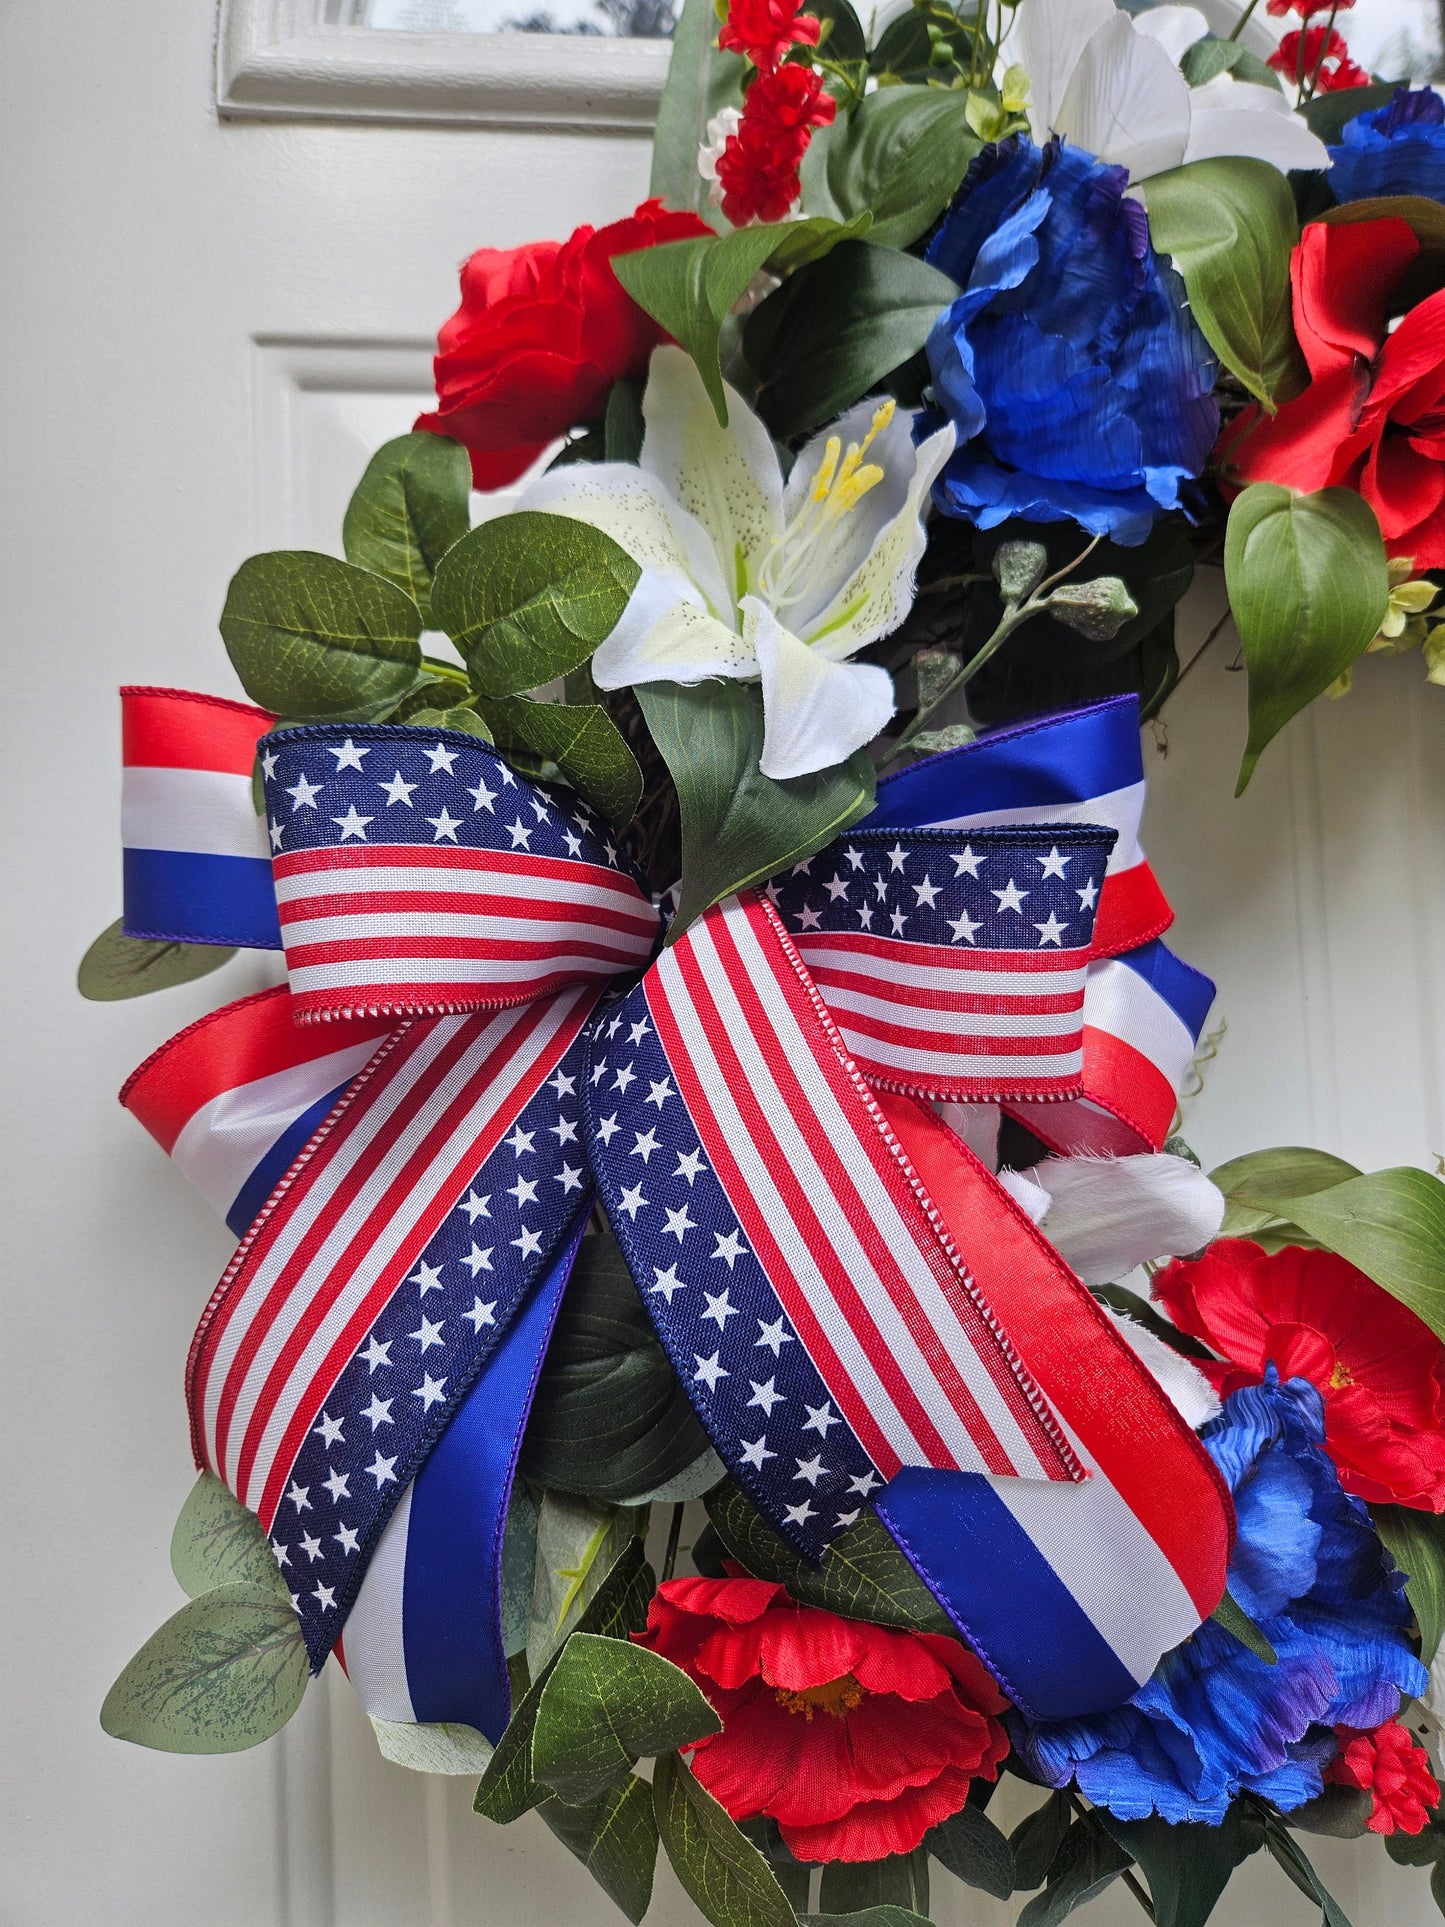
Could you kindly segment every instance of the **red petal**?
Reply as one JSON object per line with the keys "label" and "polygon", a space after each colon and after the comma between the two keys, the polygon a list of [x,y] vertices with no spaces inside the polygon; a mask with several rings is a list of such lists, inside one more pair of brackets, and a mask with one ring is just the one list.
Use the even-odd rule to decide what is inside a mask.
{"label": "red petal", "polygon": [[972,1776],[960,1769],[946,1767],[934,1780],[921,1787],[908,1789],[889,1802],[862,1802],[838,1820],[813,1824],[779,1824],[783,1839],[798,1858],[808,1860],[870,1861],[909,1852],[918,1846],[929,1829],[960,1810],[965,1803]]}
{"label": "red petal", "polygon": [[1350,368],[1356,355],[1373,360],[1385,335],[1388,301],[1402,273],[1418,255],[1420,243],[1404,220],[1390,218],[1337,225],[1314,222],[1306,226],[1291,261],[1296,333],[1315,379]]}
{"label": "red petal", "polygon": [[1416,452],[1401,435],[1387,433],[1376,447],[1364,474],[1362,492],[1375,511],[1386,540],[1399,539],[1433,515],[1445,497],[1445,467]]}
{"label": "red petal", "polygon": [[867,1650],[870,1637],[880,1630],[813,1607],[791,1606],[768,1614],[761,1629],[760,1670],[768,1684],[795,1692],[830,1683],[853,1671]]}

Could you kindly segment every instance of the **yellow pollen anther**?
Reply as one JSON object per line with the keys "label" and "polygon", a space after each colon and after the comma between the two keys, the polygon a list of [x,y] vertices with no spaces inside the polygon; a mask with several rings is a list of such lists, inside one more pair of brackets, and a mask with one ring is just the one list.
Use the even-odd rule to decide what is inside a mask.
{"label": "yellow pollen anther", "polygon": [[840,1720],[860,1705],[865,1691],[851,1673],[828,1683],[794,1692],[783,1688],[775,1689],[775,1699],[790,1713],[801,1714],[809,1723],[819,1709]]}
{"label": "yellow pollen anther", "polygon": [[1355,1380],[1343,1362],[1337,1361],[1332,1371],[1329,1383],[1331,1389],[1343,1389],[1353,1384]]}
{"label": "yellow pollen anther", "polygon": [[825,446],[824,457],[813,488],[813,499],[820,502],[826,499],[832,486],[841,451],[841,439],[835,435],[829,438]]}

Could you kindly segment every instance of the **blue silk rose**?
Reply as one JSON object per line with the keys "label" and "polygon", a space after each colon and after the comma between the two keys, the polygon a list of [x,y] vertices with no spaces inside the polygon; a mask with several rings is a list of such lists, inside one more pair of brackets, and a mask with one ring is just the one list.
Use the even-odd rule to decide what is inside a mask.
{"label": "blue silk rose", "polygon": [[1338,203],[1390,196],[1422,196],[1445,202],[1445,100],[1429,88],[1414,90],[1401,87],[1386,106],[1357,115],[1344,126],[1339,144],[1329,146],[1332,167],[1326,179]]}
{"label": "blue silk rose", "polygon": [[936,405],[958,428],[958,446],[934,489],[940,509],[988,529],[1016,516],[1039,522],[1069,520],[1127,546],[1143,542],[1160,513],[1185,506],[1184,491],[1203,468],[1220,425],[1212,392],[1216,362],[1189,312],[1179,276],[1151,247],[1144,207],[1126,196],[1127,174],[1055,139],[1042,149],[1019,135],[979,155],[926,256],[964,289],[936,322],[927,345]]}
{"label": "blue silk rose", "polygon": [[1409,1616],[1401,1576],[1384,1550],[1362,1502],[1346,1494],[1325,1451],[1322,1401],[1314,1386],[1300,1377],[1283,1383],[1271,1365],[1262,1384],[1236,1391],[1201,1436],[1233,1494],[1239,1526],[1228,1578],[1230,1594],[1261,1630],[1278,1657],[1271,1666],[1213,1620],[1164,1659],[1149,1682],[1117,1712],[1075,1721],[1033,1724],[1012,1720],[1015,1741],[1029,1766],[1050,1786],[1076,1782],[1089,1799],[1127,1820],[1158,1814],[1168,1821],[1221,1822],[1233,1797],[1248,1789],[1291,1811],[1322,1792],[1321,1770],[1336,1753],[1335,1723],[1370,1729],[1397,1713],[1401,1694],[1422,1694],[1428,1677],[1403,1636]]}

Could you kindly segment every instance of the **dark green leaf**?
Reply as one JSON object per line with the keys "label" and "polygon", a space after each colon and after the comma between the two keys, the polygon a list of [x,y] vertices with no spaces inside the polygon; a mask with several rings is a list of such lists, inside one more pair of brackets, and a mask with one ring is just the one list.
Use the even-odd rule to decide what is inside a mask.
{"label": "dark green leaf", "polygon": [[1410,1835],[1397,1832],[1385,1837],[1386,1852],[1396,1864],[1415,1867],[1432,1866],[1445,1854],[1445,1834],[1432,1821],[1420,1834]]}
{"label": "dark green leaf", "polygon": [[892,1906],[927,1917],[929,1905],[928,1855],[922,1846],[911,1854],[894,1856],[870,1862],[830,1862],[823,1867],[818,1905],[825,1915],[853,1914],[877,1907]]}
{"label": "dark green leaf", "polygon": [[1091,1812],[1073,1822],[1053,1859],[1044,1891],[1027,1903],[1018,1916],[1017,1927],[1053,1927],[1090,1902],[1127,1868],[1132,1857],[1109,1836],[1098,1813]]}
{"label": "dark green leaf", "polygon": [[812,143],[818,149],[831,210],[846,219],[868,211],[873,217],[868,233],[869,244],[903,249],[923,235],[949,202],[983,144],[967,121],[968,98],[965,92],[922,88],[891,88],[874,93]]}
{"label": "dark green leaf", "polygon": [[1067,1792],[1060,1790],[1053,1793],[1017,1826],[1009,1837],[1009,1845],[1014,1857],[1016,1891],[1030,1891],[1043,1885],[1049,1869],[1062,1846],[1073,1820],[1072,1810]]}
{"label": "dark green leaf", "polygon": [[674,938],[712,904],[750,884],[760,882],[825,847],[872,808],[875,786],[874,768],[862,751],[840,765],[813,775],[780,782],[762,775],[758,765],[763,743],[763,711],[757,692],[731,680],[712,680],[689,686],[662,682],[640,685],[635,692],[654,742],[677,786],[682,824],[682,898],[671,930]]}
{"label": "dark green leaf", "polygon": [[1261,1630],[1227,1590],[1211,1615],[1211,1620],[1235,1638],[1253,1654],[1269,1665],[1275,1665],[1279,1657]]}
{"label": "dark green leaf", "polygon": [[195,944],[124,936],[121,920],[115,921],[89,946],[77,970],[77,987],[81,995],[91,1001],[118,1001],[192,982],[215,971],[236,955],[236,949],[213,944]]}
{"label": "dark green leaf", "polygon": [[1199,160],[1150,178],[1144,190],[1154,248],[1171,256],[1188,292],[1190,308],[1209,344],[1249,391],[1270,407],[1300,392],[1308,377],[1292,326],[1289,262],[1300,233],[1293,198],[1283,173],[1265,161],[1237,156]]}
{"label": "dark green leaf", "polygon": [[1265,746],[1296,713],[1326,689],[1369,646],[1385,615],[1388,592],[1384,546],[1373,511],[1356,491],[1339,487],[1302,495],[1272,483],[1255,483],[1244,489],[1231,506],[1225,545],[1225,579],[1249,674],[1249,736],[1235,793],[1243,793]]}
{"label": "dark green leaf", "polygon": [[1313,134],[1329,145],[1339,142],[1345,124],[1359,114],[1387,105],[1396,93],[1396,83],[1381,83],[1367,87],[1317,93],[1301,110]]}
{"label": "dark green leaf", "polygon": [[1228,1203],[1220,1236],[1251,1237],[1279,1216],[1268,1204],[1262,1207],[1253,1202],[1255,1197],[1297,1197],[1327,1189],[1359,1174],[1358,1168],[1330,1154],[1305,1147],[1284,1147],[1239,1156],[1210,1172],[1210,1180],[1222,1191]]}
{"label": "dark green leaf", "polygon": [[1104,1809],[1095,1810],[1109,1833],[1140,1866],[1148,1882],[1158,1927],[1204,1927],[1236,1867],[1263,1844],[1262,1828],[1251,1812],[1236,1803],[1219,1826],[1196,1823],[1170,1824],[1156,1817],[1130,1822],[1118,1821]]}
{"label": "dark green leaf", "polygon": [[645,426],[641,408],[642,386],[639,382],[619,378],[609,391],[604,421],[605,459],[610,462],[636,464],[640,454]]}
{"label": "dark green leaf", "polygon": [[1353,1839],[1364,1837],[1369,1830],[1368,1823],[1373,1814],[1374,1796],[1369,1790],[1341,1785],[1327,1785],[1321,1795],[1289,1812],[1288,1821],[1291,1828],[1330,1837]]}
{"label": "dark green leaf", "polygon": [[884,1904],[848,1914],[812,1914],[799,1916],[799,1927],[932,1927],[932,1923],[926,1918],[904,1907],[891,1904]]}
{"label": "dark green leaf", "polygon": [[557,1837],[573,1853],[628,1919],[640,1924],[650,1904],[658,1842],[658,1833],[650,1785],[633,1775],[582,1805],[569,1805],[552,1796],[538,1802],[538,1813]]}
{"label": "dark green leaf", "polygon": [[706,143],[707,122],[727,105],[740,105],[746,65],[738,55],[717,49],[718,16],[712,0],[684,0],[674,28],[668,73],[658,110],[652,148],[650,195],[660,197],[672,208],[704,210],[709,187],[696,166],[699,148]]}
{"label": "dark green leaf", "polygon": [[[542,1671],[516,1706],[475,1796],[474,1810],[498,1824],[508,1824],[537,1804],[546,1791],[535,1783],[531,1771],[531,1747],[538,1706],[551,1669]],[[640,1540],[631,1538],[576,1624],[579,1631],[621,1638],[645,1626],[649,1602],[655,1590],[655,1577],[645,1559]]]}
{"label": "dark green leaf", "polygon": [[1008,1899],[1014,1890],[1015,1878],[1014,1856],[1007,1838],[979,1807],[967,1806],[925,1835],[925,1848],[955,1877],[1000,1899]]}
{"label": "dark green leaf", "polygon": [[525,509],[481,524],[449,551],[438,570],[431,593],[435,622],[450,635],[467,665],[474,686],[486,699],[509,697],[541,686],[586,662],[616,624],[639,578],[639,566],[607,533],[573,518]]}
{"label": "dark green leaf", "polygon": [[557,765],[565,779],[596,809],[620,830],[630,822],[642,797],[643,779],[635,757],[606,710],[597,704],[578,705],[538,702],[525,697],[483,700],[482,707],[497,746],[505,752],[523,748]]}
{"label": "dark green leaf", "polygon": [[808,0],[802,10],[818,19],[826,30],[821,45],[828,59],[839,63],[856,61],[866,63],[868,51],[867,35],[857,13],[848,0]]}
{"label": "dark green leaf", "polygon": [[327,555],[306,551],[280,551],[250,557],[233,576],[220,622],[221,635],[241,683],[253,701],[288,718],[366,720],[394,706],[419,681],[421,614],[416,604],[390,581]]}
{"label": "dark green leaf", "polygon": [[1432,1870],[1430,1881],[1430,1890],[1432,1898],[1441,1914],[1445,1916],[1445,1862],[1437,1861]]}
{"label": "dark green leaf", "polygon": [[579,1632],[568,1640],[546,1682],[538,1708],[532,1748],[532,1773],[569,1804],[584,1804],[630,1773],[638,1758],[675,1750],[721,1730],[721,1722],[706,1698],[686,1673],[657,1653],[624,1640]]}
{"label": "dark green leaf", "polygon": [[540,1486],[617,1503],[660,1487],[696,1462],[707,1448],[707,1437],[654,1332],[615,1239],[610,1235],[583,1239],[544,1365],[523,1446],[522,1471]]}
{"label": "dark green leaf", "polygon": [[[451,676],[440,677],[436,674],[437,666],[433,660],[423,657],[422,672],[429,679],[419,682],[390,712],[386,720],[399,724],[410,723],[418,713],[430,714],[448,711],[466,702],[471,692],[463,671]],[[284,721],[276,727],[286,727],[288,723]]]}
{"label": "dark green leaf", "polygon": [[244,1582],[270,1589],[289,1605],[289,1591],[259,1519],[236,1499],[222,1482],[209,1473],[202,1473],[183,1506],[172,1535],[170,1554],[173,1573],[188,1597],[195,1598],[220,1586]]}
{"label": "dark green leaf", "polygon": [[767,1816],[760,1816],[752,1820],[739,1823],[740,1832],[762,1853],[790,1904],[800,1910],[807,1907],[811,1886],[811,1867],[797,1860],[784,1843],[776,1821]]}
{"label": "dark green leaf", "polygon": [[148,1640],[111,1687],[100,1713],[102,1728],[114,1737],[170,1752],[208,1754],[245,1750],[272,1736],[293,1715],[302,1700],[309,1674],[307,1654],[299,1623],[288,1599],[270,1587],[242,1582],[224,1585],[191,1600]]}
{"label": "dark green leaf", "polygon": [[760,383],[758,408],[774,434],[787,440],[834,418],[922,348],[938,315],[959,292],[951,279],[912,255],[854,240],[841,242],[823,259],[800,269],[754,311],[743,330],[744,354]]}
{"label": "dark green leaf", "polygon": [[468,532],[471,467],[467,451],[446,436],[420,431],[387,442],[372,458],[348,506],[343,523],[343,545],[347,561],[395,583],[421,609],[424,627],[432,627],[429,601],[432,578],[443,555]]}
{"label": "dark green leaf", "polygon": [[795,1927],[796,1915],[766,1861],[676,1754],[664,1754],[656,1760],[653,1778],[654,1805],[662,1844],[680,1881],[711,1927]]}
{"label": "dark green leaf", "polygon": [[1326,1927],[1351,1927],[1349,1920],[1333,1897],[1324,1886],[1307,1857],[1281,1821],[1271,1818],[1265,1822],[1265,1844],[1272,1855],[1298,1888],[1320,1906]]}
{"label": "dark green leaf", "polygon": [[[973,46],[972,33],[979,9],[968,0],[961,0],[954,9],[910,7],[895,15],[879,37],[869,59],[873,73],[892,75],[913,83],[948,82],[953,64],[968,69]],[[987,65],[991,71],[993,63],[989,58]]]}
{"label": "dark green leaf", "polygon": [[1269,86],[1282,91],[1280,78],[1261,58],[1238,40],[1229,40],[1208,34],[1187,48],[1180,61],[1180,68],[1190,87],[1202,86],[1222,72],[1232,72],[1237,79],[1253,84]]}
{"label": "dark green leaf", "polygon": [[1445,1521],[1440,1516],[1400,1506],[1376,1505],[1371,1508],[1375,1526],[1397,1566],[1406,1576],[1406,1593],[1420,1632],[1422,1662],[1430,1667],[1445,1636]]}
{"label": "dark green leaf", "polygon": [[876,1515],[869,1510],[833,1542],[817,1568],[808,1564],[771,1528],[736,1485],[728,1482],[707,1495],[705,1505],[711,1520],[732,1553],[754,1576],[785,1584],[794,1597],[848,1617],[953,1636],[955,1628]]}

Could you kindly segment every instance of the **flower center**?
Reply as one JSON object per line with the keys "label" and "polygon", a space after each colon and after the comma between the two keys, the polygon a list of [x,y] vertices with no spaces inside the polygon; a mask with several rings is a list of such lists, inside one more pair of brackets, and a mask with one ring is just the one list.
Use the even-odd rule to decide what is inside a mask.
{"label": "flower center", "polygon": [[884,467],[864,460],[873,441],[892,422],[897,404],[890,398],[877,409],[862,443],[850,443],[845,453],[838,435],[829,437],[811,490],[772,545],[759,570],[758,589],[776,613],[813,597],[829,570],[831,537],[858,503],[885,477]]}
{"label": "flower center", "polygon": [[850,1672],[833,1681],[796,1692],[780,1688],[775,1690],[775,1698],[789,1713],[800,1714],[810,1723],[818,1709],[840,1720],[861,1703],[865,1691]]}
{"label": "flower center", "polygon": [[1330,1376],[1329,1385],[1331,1389],[1343,1389],[1355,1383],[1353,1376],[1343,1362],[1337,1359]]}

